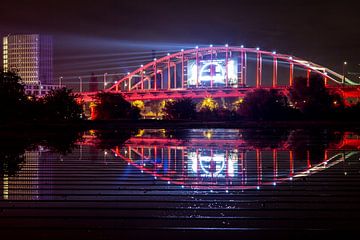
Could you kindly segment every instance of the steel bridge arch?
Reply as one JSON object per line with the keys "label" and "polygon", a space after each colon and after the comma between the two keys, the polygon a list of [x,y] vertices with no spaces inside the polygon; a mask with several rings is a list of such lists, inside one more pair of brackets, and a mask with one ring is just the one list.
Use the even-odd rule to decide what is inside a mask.
{"label": "steel bridge arch", "polygon": [[[325,84],[329,81],[341,85],[345,84],[349,86],[359,86],[359,84],[354,82],[340,74],[330,69],[309,61],[289,55],[261,50],[258,48],[246,48],[242,46],[238,47],[224,46],[210,46],[210,47],[185,50],[156,59],[130,73],[121,79],[114,85],[105,91],[118,92],[129,92],[138,90],[143,91],[150,90],[173,89],[187,89],[184,70],[185,70],[185,63],[190,60],[195,60],[198,66],[200,57],[210,55],[212,61],[214,55],[221,53],[225,53],[226,57],[226,70],[228,67],[228,60],[233,53],[238,53],[240,62],[240,76],[237,88],[247,85],[247,54],[256,54],[256,88],[262,87],[262,57],[265,56],[273,58],[273,72],[272,87],[277,89],[278,72],[277,74],[278,65],[278,61],[289,63],[289,86],[293,86],[294,72],[294,67],[298,66],[307,71],[308,85],[311,72],[324,76]],[[167,88],[157,86],[157,75],[163,73],[168,70],[167,74],[168,78]],[[177,86],[176,65],[181,64],[181,87]],[[171,75],[171,68],[175,69],[173,77]],[[171,88],[171,81],[174,77],[173,82],[174,88]],[[227,80],[224,86],[229,88]],[[148,85],[146,90],[144,84]],[[228,78],[228,71],[225,76]]]}

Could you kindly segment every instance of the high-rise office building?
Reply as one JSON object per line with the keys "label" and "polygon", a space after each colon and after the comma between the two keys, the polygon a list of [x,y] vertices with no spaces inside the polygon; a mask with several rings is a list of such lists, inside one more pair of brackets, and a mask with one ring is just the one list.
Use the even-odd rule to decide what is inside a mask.
{"label": "high-rise office building", "polygon": [[9,35],[3,38],[3,65],[4,71],[16,71],[22,79],[25,85],[49,85],[53,84],[53,53],[52,38],[48,36],[36,34],[28,34],[24,35]]}

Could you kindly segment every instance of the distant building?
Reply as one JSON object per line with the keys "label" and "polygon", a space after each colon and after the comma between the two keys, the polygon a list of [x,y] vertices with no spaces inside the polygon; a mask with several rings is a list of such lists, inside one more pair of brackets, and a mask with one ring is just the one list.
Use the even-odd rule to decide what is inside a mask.
{"label": "distant building", "polygon": [[27,34],[25,35],[9,35],[3,38],[3,67],[4,71],[16,71],[20,76],[25,86],[27,92],[37,95],[47,92],[47,90],[55,88],[53,76],[53,50],[52,37],[38,34]]}
{"label": "distant building", "polygon": [[39,84],[35,85],[29,84],[25,84],[25,90],[26,94],[34,95],[39,96],[43,96],[47,94],[52,90],[58,89],[61,87],[58,85],[47,85]]}
{"label": "distant building", "polygon": [[94,92],[98,91],[98,81],[96,75],[93,73],[92,72],[89,84],[89,90],[90,92]]}

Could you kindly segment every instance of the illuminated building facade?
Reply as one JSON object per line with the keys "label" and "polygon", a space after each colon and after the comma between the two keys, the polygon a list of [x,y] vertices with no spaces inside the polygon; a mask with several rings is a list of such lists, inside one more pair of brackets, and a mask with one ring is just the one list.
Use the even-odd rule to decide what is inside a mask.
{"label": "illuminated building facade", "polygon": [[[23,83],[26,85],[26,89],[33,89],[32,85],[38,85],[40,89],[48,89],[48,87],[40,87],[43,86],[48,86],[53,84],[53,49],[52,38],[48,36],[36,34],[29,34],[25,35],[9,35],[3,38],[3,68],[5,72],[10,71],[14,71],[18,73],[22,79]],[[37,94],[41,94],[40,90]]]}

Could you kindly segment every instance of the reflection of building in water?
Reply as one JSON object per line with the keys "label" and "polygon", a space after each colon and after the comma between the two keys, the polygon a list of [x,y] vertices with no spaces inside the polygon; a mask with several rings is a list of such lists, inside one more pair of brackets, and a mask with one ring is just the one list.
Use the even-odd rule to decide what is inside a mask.
{"label": "reflection of building in water", "polygon": [[26,151],[24,155],[24,161],[21,166],[21,171],[17,172],[15,176],[8,176],[8,174],[4,174],[3,181],[3,199],[10,200],[37,200],[39,197],[39,163],[40,151]]}

